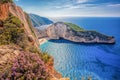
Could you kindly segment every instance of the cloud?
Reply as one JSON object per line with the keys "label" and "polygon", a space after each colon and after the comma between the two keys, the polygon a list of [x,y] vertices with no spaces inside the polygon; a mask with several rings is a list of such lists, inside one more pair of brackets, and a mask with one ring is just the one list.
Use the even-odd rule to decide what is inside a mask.
{"label": "cloud", "polygon": [[88,0],[76,0],[77,3],[83,3],[88,2]]}
{"label": "cloud", "polygon": [[54,8],[59,9],[78,9],[82,7],[79,5],[65,5],[63,6],[54,6]]}
{"label": "cloud", "polygon": [[13,0],[16,1],[21,1],[21,3],[17,2],[16,3],[20,5],[22,5],[22,7],[23,7],[25,11],[32,13],[41,14],[39,15],[46,16],[64,16],[62,15],[66,16],[70,15],[75,16],[80,16],[78,15],[83,16],[120,16],[120,2],[116,2],[116,0],[110,0],[112,1],[105,0],[107,1],[103,0],[50,0],[52,1],[46,0],[38,0],[38,2],[33,0],[30,0],[28,3],[27,0]]}
{"label": "cloud", "polygon": [[78,9],[82,7],[79,6],[73,6],[69,7],[69,9]]}
{"label": "cloud", "polygon": [[120,4],[110,4],[107,6],[114,7],[120,7]]}
{"label": "cloud", "polygon": [[18,1],[20,0],[16,0],[14,1]]}

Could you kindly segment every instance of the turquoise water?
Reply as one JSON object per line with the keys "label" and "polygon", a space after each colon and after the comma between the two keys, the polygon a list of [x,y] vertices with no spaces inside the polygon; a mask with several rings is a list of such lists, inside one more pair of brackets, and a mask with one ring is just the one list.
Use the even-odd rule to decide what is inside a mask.
{"label": "turquoise water", "polygon": [[42,45],[40,47],[43,52],[47,52],[52,56],[54,57],[54,65],[55,69],[63,75],[63,77],[70,77],[70,80],[80,80],[85,79],[83,80],[88,80],[88,78],[92,78],[92,80],[120,80],[120,18],[57,18],[53,20],[56,21],[62,21],[71,22],[76,24],[88,30],[95,30],[102,33],[107,34],[105,35],[115,36],[116,40],[116,44],[112,45],[102,44],[80,44],[71,42],[63,39],[57,40],[50,40]]}

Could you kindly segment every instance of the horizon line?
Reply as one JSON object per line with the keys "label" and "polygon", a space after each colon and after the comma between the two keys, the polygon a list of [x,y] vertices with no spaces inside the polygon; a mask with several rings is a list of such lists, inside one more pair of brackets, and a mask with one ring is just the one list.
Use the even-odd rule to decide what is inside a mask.
{"label": "horizon line", "polygon": [[120,17],[120,16],[110,15],[112,16],[108,15],[110,16],[102,15],[98,15],[94,16],[90,15],[62,15],[52,16],[48,16],[35,13],[27,13],[29,14],[33,14],[38,15],[42,17],[48,17],[53,18],[57,17],[55,18],[59,17],[57,18],[64,17]]}

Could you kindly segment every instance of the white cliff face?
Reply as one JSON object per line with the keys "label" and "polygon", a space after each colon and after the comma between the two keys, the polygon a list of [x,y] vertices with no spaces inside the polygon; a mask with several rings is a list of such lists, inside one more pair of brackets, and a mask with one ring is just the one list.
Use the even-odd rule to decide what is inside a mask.
{"label": "white cliff face", "polygon": [[72,29],[67,25],[62,22],[58,22],[56,23],[55,23],[47,28],[47,29],[43,31],[40,35],[40,37],[46,37],[50,39],[57,39],[61,38],[75,42],[90,43],[115,43],[115,39],[112,37],[104,35],[95,31],[78,31],[80,32],[76,31],[75,31]]}
{"label": "white cliff face", "polygon": [[50,38],[55,39],[59,39],[60,37],[64,37],[69,27],[66,25],[63,24],[65,23],[56,23],[58,24],[51,25],[51,26],[47,28],[47,33]]}

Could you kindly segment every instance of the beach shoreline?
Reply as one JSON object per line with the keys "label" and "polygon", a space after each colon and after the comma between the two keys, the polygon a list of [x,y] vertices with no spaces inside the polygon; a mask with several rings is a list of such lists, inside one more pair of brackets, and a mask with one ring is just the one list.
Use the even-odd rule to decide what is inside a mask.
{"label": "beach shoreline", "polygon": [[39,39],[39,44],[41,45],[48,41],[48,40],[44,38],[40,38],[42,39]]}

